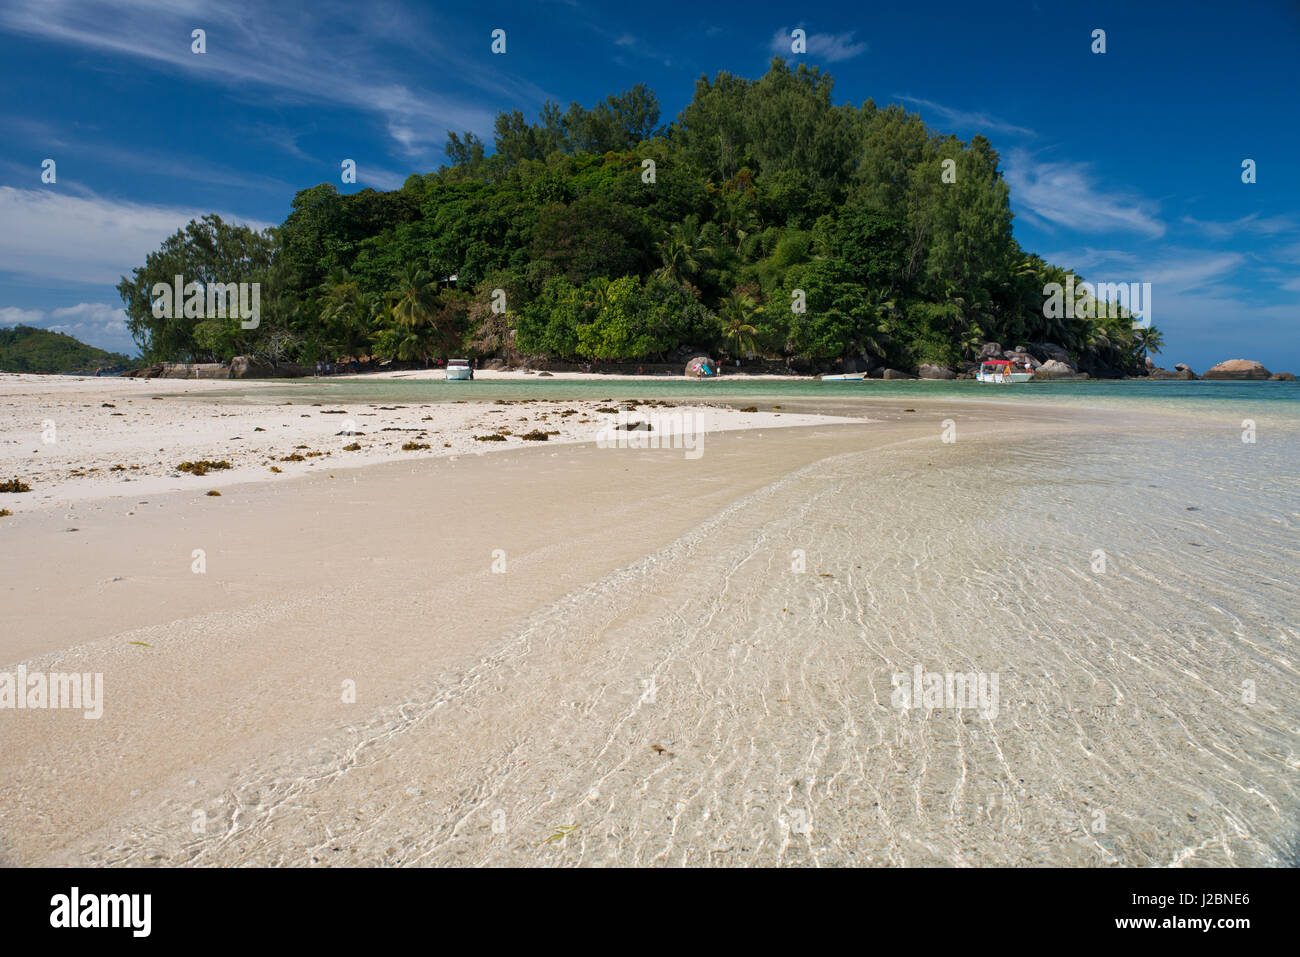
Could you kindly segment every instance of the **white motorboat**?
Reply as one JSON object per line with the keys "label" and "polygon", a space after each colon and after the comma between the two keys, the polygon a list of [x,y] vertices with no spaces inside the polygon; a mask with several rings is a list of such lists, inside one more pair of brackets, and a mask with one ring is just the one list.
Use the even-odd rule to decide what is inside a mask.
{"label": "white motorboat", "polygon": [[977,381],[985,383],[1006,384],[1011,384],[1028,382],[1034,379],[1034,373],[1025,369],[1008,360],[987,360],[982,362],[976,377]]}
{"label": "white motorboat", "polygon": [[447,363],[446,372],[446,379],[450,381],[468,381],[473,379],[473,371],[468,360],[462,358],[458,359],[449,359]]}
{"label": "white motorboat", "polygon": [[820,376],[821,381],[863,381],[865,377],[865,373],[844,373],[842,374],[828,374]]}

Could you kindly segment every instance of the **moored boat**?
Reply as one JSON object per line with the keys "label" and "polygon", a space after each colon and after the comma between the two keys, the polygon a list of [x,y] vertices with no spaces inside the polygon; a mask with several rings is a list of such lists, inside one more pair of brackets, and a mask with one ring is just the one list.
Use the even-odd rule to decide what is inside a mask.
{"label": "moored boat", "polygon": [[446,372],[446,380],[468,381],[473,379],[473,371],[467,359],[449,359],[447,363]]}
{"label": "moored boat", "polygon": [[828,374],[820,376],[821,381],[862,381],[865,377],[865,373],[844,373],[842,374]]}
{"label": "moored boat", "polygon": [[1031,368],[1027,365],[1022,367],[1009,360],[987,360],[982,362],[976,377],[977,381],[987,383],[1006,384],[1023,383],[1033,380],[1034,374]]}

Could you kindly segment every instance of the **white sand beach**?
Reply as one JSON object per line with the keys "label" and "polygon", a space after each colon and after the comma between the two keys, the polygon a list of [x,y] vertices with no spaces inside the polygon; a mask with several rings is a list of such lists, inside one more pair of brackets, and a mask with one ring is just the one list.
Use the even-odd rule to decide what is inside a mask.
{"label": "white sand beach", "polygon": [[[861,400],[855,418],[698,407],[710,430],[699,458],[675,449],[600,448],[591,440],[602,416],[589,402],[278,404],[234,383],[57,379],[38,382],[0,378],[0,478],[23,478],[33,491],[0,496],[0,578],[5,609],[0,672],[102,675],[101,717],[70,709],[0,710],[0,863],[32,865],[1117,865],[1279,864],[1291,860],[1300,787],[1294,741],[1299,691],[1294,480],[1268,446],[1249,459],[1212,429],[1110,412],[918,398]],[[982,699],[898,701],[899,688],[955,674],[976,676]],[[547,442],[475,442],[474,434],[556,430]],[[174,472],[179,461],[228,458],[234,468],[197,476]],[[300,445],[329,454],[281,464]],[[45,419],[57,425],[58,443],[39,444]],[[365,436],[337,436],[349,418]],[[401,452],[408,437],[431,448]]]}
{"label": "white sand beach", "polygon": [[[745,413],[719,403],[630,406],[625,400],[593,401],[330,403],[275,399],[260,403],[243,395],[267,389],[269,383],[253,381],[109,378],[0,374],[0,476],[20,475],[34,490],[15,505],[53,508],[67,503],[136,498],[167,491],[205,491],[253,481],[278,481],[322,471],[333,472],[388,461],[484,453],[543,442],[519,438],[536,430],[547,434],[546,445],[596,441],[600,432],[624,420],[649,422],[672,411],[691,427],[707,434],[734,430],[826,424],[843,418],[765,410]],[[230,467],[198,476],[177,471],[178,464],[202,460],[229,462]],[[366,379],[427,381],[444,378],[440,371],[380,374]],[[528,378],[519,373],[485,373],[482,379],[508,381]],[[475,437],[504,433],[506,441],[484,441]],[[326,386],[361,376],[324,379]],[[408,441],[422,447],[403,450]]]}

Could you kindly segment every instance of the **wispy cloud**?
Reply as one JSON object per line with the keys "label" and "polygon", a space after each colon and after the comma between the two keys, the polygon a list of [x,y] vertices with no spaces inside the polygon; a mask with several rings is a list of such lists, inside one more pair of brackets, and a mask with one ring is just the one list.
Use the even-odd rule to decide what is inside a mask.
{"label": "wispy cloud", "polygon": [[[447,130],[490,131],[495,113],[465,98],[415,86],[384,54],[395,46],[406,50],[416,32],[427,39],[418,55],[456,73],[457,82],[500,97],[539,102],[546,97],[536,86],[496,70],[479,70],[461,49],[435,41],[436,31],[395,26],[390,19],[407,15],[393,8],[390,17],[365,16],[349,5],[282,7],[234,2],[161,2],[157,0],[65,0],[54,5],[43,0],[16,0],[0,10],[0,29],[67,45],[147,61],[162,69],[181,72],[189,79],[270,92],[285,103],[329,102],[379,116],[399,148],[412,157],[441,148]],[[207,54],[191,53],[189,33],[197,24],[207,30]]]}
{"label": "wispy cloud", "polygon": [[[807,56],[832,63],[844,61],[858,57],[869,49],[865,42],[854,42],[855,30],[841,33],[808,33],[806,37]],[[792,55],[792,29],[781,28],[775,32],[770,43],[770,49],[773,54],[787,57]]]}
{"label": "wispy cloud", "polygon": [[980,132],[992,131],[1020,136],[1031,137],[1036,135],[1034,131],[1005,121],[986,113],[966,111],[943,105],[930,100],[902,94],[895,94],[896,99],[912,104],[937,114],[942,117],[946,124],[956,129],[968,129]]}
{"label": "wispy cloud", "polygon": [[1096,183],[1089,164],[1064,161],[1054,162],[1037,162],[1026,150],[1016,149],[1009,154],[1004,177],[1011,188],[1011,200],[1018,214],[1043,226],[1059,226],[1086,233],[1130,232],[1155,239],[1164,235],[1166,228],[1158,216],[1155,204],[1133,195],[1104,190]]}
{"label": "wispy cloud", "polygon": [[[0,186],[0,219],[7,227],[0,231],[0,271],[30,278],[81,284],[113,284],[144,260],[166,238],[194,218],[202,217],[208,210],[143,205],[91,196],[73,196],[50,189],[19,189]],[[270,225],[221,212],[222,218],[261,230]]]}
{"label": "wispy cloud", "polygon": [[1047,256],[1048,261],[1063,264],[1079,270],[1089,278],[1107,282],[1136,281],[1150,282],[1167,292],[1175,290],[1187,294],[1212,290],[1225,296],[1234,292],[1222,282],[1234,277],[1249,263],[1244,253],[1211,251],[1161,245],[1157,252],[1149,254],[1120,250],[1091,248],[1058,250]]}
{"label": "wispy cloud", "polygon": [[1181,221],[1210,238],[1228,239],[1241,234],[1250,234],[1266,236],[1297,230],[1297,220],[1289,215],[1263,217],[1256,213],[1228,221],[1202,221],[1189,216],[1184,216]]}
{"label": "wispy cloud", "polygon": [[360,165],[357,171],[358,180],[363,185],[387,191],[397,190],[401,188],[410,174],[402,174],[388,170],[376,168],[366,165]]}

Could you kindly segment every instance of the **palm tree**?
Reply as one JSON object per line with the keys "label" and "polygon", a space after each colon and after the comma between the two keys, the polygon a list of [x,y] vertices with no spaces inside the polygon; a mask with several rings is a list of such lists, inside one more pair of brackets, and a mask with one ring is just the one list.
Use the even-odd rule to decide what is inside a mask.
{"label": "palm tree", "polygon": [[702,239],[698,219],[693,214],[664,233],[664,238],[657,246],[663,265],[658,271],[659,276],[681,283],[690,282],[700,271],[713,251]]}
{"label": "palm tree", "polygon": [[735,252],[739,254],[747,237],[758,227],[758,220],[752,205],[744,193],[733,192],[724,194],[719,220],[725,234],[735,239]]}
{"label": "palm tree", "polygon": [[414,265],[407,265],[399,279],[397,289],[388,294],[393,300],[391,312],[393,318],[404,332],[402,339],[403,349],[407,354],[398,356],[405,359],[420,357],[428,365],[428,354],[433,332],[432,323],[438,292],[436,284],[430,281],[427,274]]}
{"label": "palm tree", "polygon": [[738,358],[746,352],[754,352],[754,337],[757,333],[756,329],[749,321],[755,314],[762,311],[762,307],[756,306],[754,298],[742,292],[732,291],[723,302],[720,311],[720,319],[723,328],[724,338],[730,342],[732,355]]}
{"label": "palm tree", "polygon": [[1133,332],[1134,342],[1139,358],[1144,358],[1148,355],[1158,353],[1162,350],[1164,344],[1162,335],[1156,327],[1150,325],[1134,327]]}
{"label": "palm tree", "polygon": [[596,276],[589,282],[593,295],[593,300],[589,305],[594,306],[598,312],[603,311],[609,304],[609,289],[612,281],[607,276]]}
{"label": "palm tree", "polygon": [[345,270],[337,269],[330,273],[322,284],[318,298],[321,318],[329,331],[329,346],[343,355],[359,356],[369,347],[374,320],[382,307],[375,297],[360,292],[358,284]]}

